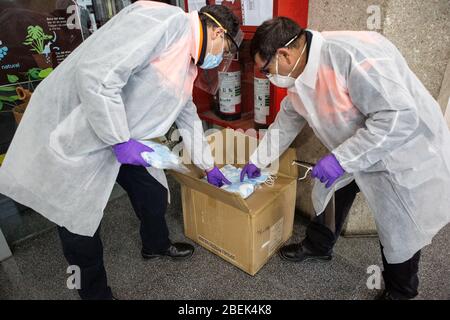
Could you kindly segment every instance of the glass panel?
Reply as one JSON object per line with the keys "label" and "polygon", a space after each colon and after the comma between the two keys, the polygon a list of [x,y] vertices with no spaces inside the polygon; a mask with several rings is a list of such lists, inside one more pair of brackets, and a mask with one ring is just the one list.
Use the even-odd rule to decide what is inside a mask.
{"label": "glass panel", "polygon": [[[42,0],[38,1],[20,0],[0,0],[0,166],[3,161],[28,102],[30,95],[42,79],[48,76],[83,40],[82,33],[79,28],[75,28],[79,19],[77,7],[73,0]],[[54,226],[51,222],[27,208],[0,194],[0,227],[9,244],[12,244]],[[21,88],[18,93],[17,88]]]}

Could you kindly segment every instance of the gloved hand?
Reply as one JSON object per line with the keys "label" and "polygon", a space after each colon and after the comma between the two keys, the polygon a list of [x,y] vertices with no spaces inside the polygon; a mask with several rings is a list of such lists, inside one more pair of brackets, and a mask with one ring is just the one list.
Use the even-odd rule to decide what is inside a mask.
{"label": "gloved hand", "polygon": [[252,179],[253,178],[259,177],[261,174],[261,170],[253,164],[249,162],[244,167],[241,172],[240,179],[240,180],[242,183],[245,178],[246,173],[248,177],[248,178]]}
{"label": "gloved hand", "polygon": [[219,168],[215,166],[212,170],[208,171],[206,171],[207,175],[207,181],[211,184],[217,187],[221,187],[225,184],[230,184],[232,183],[228,180],[226,178],[219,169]]}
{"label": "gloved hand", "polygon": [[312,177],[319,179],[323,183],[327,182],[325,187],[328,188],[339,178],[346,172],[341,166],[336,158],[333,154],[329,154],[318,161],[314,167],[312,171]]}
{"label": "gloved hand", "polygon": [[141,153],[146,152],[154,152],[154,150],[147,146],[135,140],[131,139],[127,142],[115,145],[113,147],[114,152],[118,161],[122,164],[126,164],[140,166],[149,167],[150,165],[142,158]]}

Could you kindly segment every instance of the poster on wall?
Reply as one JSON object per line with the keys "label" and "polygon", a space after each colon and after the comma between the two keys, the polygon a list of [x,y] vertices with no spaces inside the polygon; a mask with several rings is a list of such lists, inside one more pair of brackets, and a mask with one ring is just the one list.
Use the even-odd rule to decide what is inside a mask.
{"label": "poster on wall", "polygon": [[[41,81],[47,77],[83,40],[82,30],[87,30],[87,23],[90,19],[80,19],[80,13],[83,8],[72,0],[0,0],[0,166],[26,107],[29,95]],[[22,90],[23,96],[17,91]],[[87,12],[88,2],[84,12]]]}
{"label": "poster on wall", "polygon": [[0,86],[15,85],[32,81],[39,81],[46,77],[57,66],[83,41],[81,22],[78,13],[79,8],[74,0],[0,0]]}
{"label": "poster on wall", "polygon": [[207,1],[205,0],[187,0],[186,4],[189,12],[196,11],[201,11],[199,10],[207,4]]}
{"label": "poster on wall", "polygon": [[240,20],[243,26],[259,26],[265,21],[273,18],[273,6],[274,0],[215,0],[214,2],[215,4],[224,5],[230,8],[234,13]]}

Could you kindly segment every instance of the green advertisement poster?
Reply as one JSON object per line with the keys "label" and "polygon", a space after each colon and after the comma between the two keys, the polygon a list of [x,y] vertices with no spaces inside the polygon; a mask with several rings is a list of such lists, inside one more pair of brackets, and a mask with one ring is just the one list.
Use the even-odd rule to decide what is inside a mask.
{"label": "green advertisement poster", "polygon": [[16,92],[16,87],[22,87],[32,92],[36,86],[52,72],[83,40],[81,21],[79,13],[82,8],[72,0],[0,0],[0,166],[3,156],[11,141],[17,126],[14,116],[14,108],[23,103]]}
{"label": "green advertisement poster", "polygon": [[70,0],[0,0],[0,86],[42,80],[76,48],[83,40],[78,13],[78,7],[74,1]]}

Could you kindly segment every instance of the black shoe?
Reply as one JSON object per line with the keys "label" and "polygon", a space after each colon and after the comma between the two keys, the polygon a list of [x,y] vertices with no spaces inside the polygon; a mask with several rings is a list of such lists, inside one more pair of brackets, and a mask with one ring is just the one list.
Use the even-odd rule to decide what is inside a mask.
{"label": "black shoe", "polygon": [[326,255],[314,253],[301,243],[292,244],[282,247],[279,252],[280,257],[285,260],[293,262],[302,262],[308,260],[318,260],[329,261],[333,258],[331,254],[326,254]]}
{"label": "black shoe", "polygon": [[374,299],[377,300],[409,300],[408,298],[402,297],[397,296],[390,291],[386,289]]}
{"label": "black shoe", "polygon": [[383,290],[380,294],[375,297],[375,300],[395,300],[391,295],[391,293],[387,290]]}
{"label": "black shoe", "polygon": [[181,260],[190,258],[193,254],[194,250],[193,246],[187,243],[172,243],[166,251],[158,253],[154,253],[146,252],[144,248],[141,252],[142,253],[142,257],[145,259],[154,259],[164,257],[168,257],[177,260]]}

